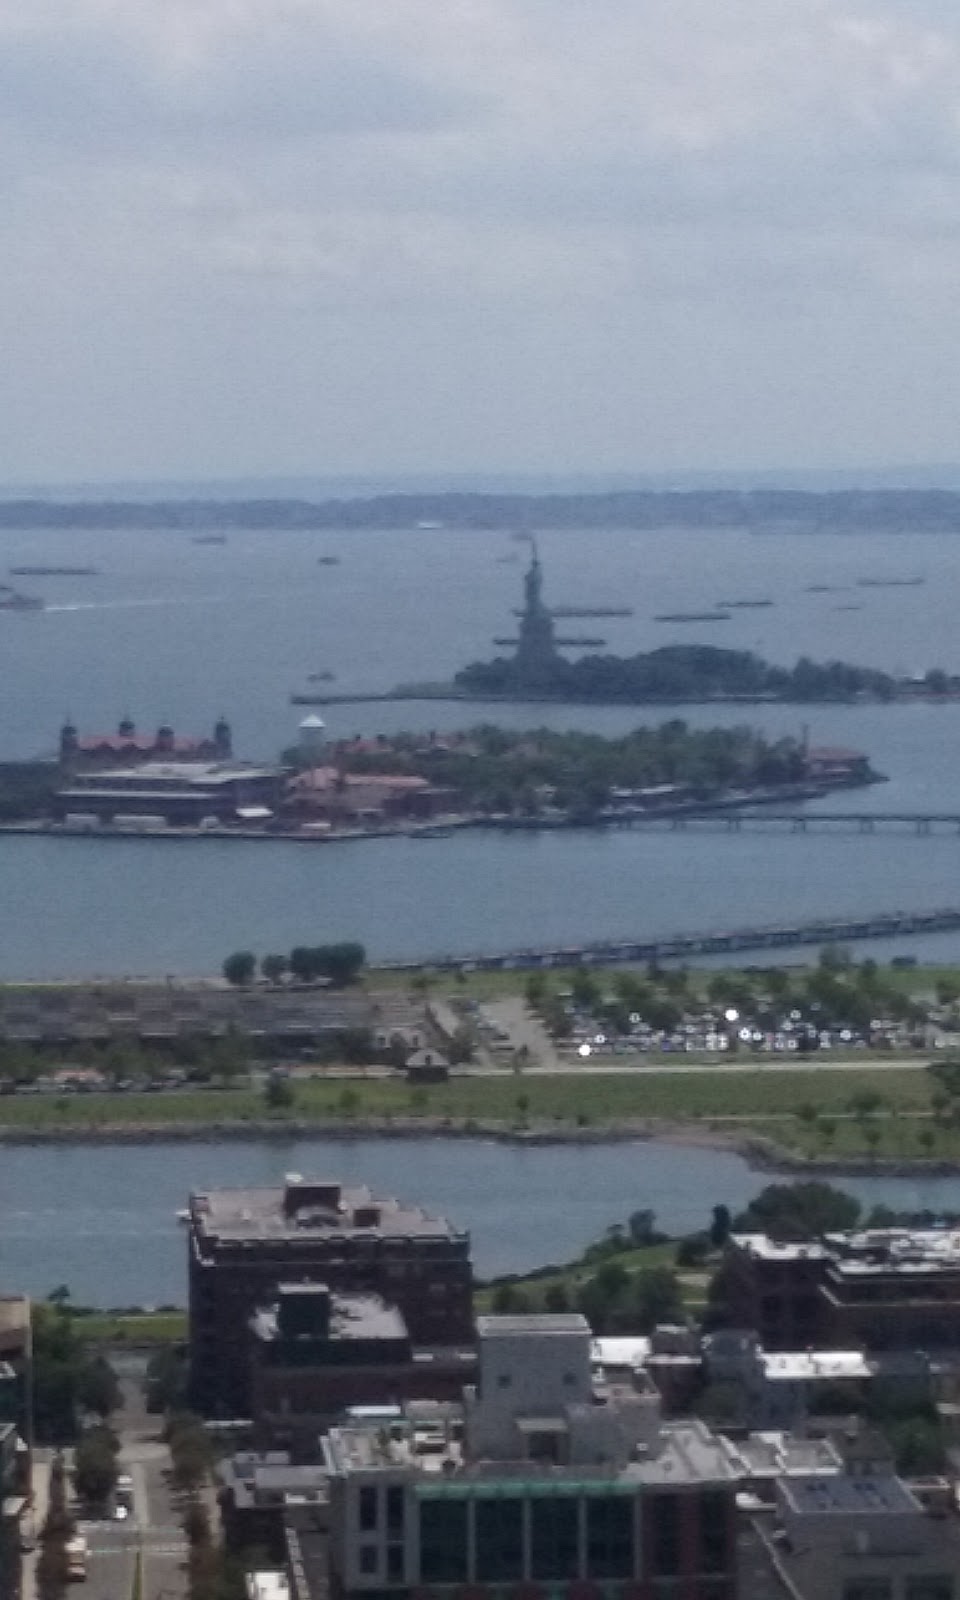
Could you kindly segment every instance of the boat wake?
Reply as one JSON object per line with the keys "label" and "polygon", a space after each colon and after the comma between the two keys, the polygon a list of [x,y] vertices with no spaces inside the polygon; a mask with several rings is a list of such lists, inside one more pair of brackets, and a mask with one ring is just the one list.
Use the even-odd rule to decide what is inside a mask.
{"label": "boat wake", "polygon": [[133,597],[110,600],[50,603],[44,605],[44,613],[66,613],[91,611],[181,607],[217,604],[233,604],[239,600],[284,599],[299,591],[286,590],[264,593],[245,593],[241,596],[224,594],[156,597]]}

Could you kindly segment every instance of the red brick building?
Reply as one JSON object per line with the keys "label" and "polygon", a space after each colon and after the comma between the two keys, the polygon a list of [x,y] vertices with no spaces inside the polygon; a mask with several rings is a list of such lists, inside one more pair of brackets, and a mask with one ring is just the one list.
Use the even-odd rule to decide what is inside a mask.
{"label": "red brick building", "polygon": [[351,1406],[394,1407],[409,1399],[459,1401],[464,1385],[473,1379],[476,1364],[473,1347],[418,1348],[413,1345],[402,1313],[379,1296],[334,1294],[323,1284],[280,1284],[275,1302],[253,1314],[249,1329],[250,1408],[257,1448],[282,1449],[304,1458],[315,1452],[319,1433]]}
{"label": "red brick building", "polygon": [[402,1313],[412,1344],[425,1347],[468,1346],[473,1338],[472,1281],[469,1235],[417,1207],[374,1196],[368,1188],[292,1178],[278,1188],[214,1190],[190,1196],[188,1242],[191,1381],[195,1406],[213,1416],[249,1417],[248,1342],[250,1319],[258,1308],[276,1300],[279,1284],[320,1283],[339,1294],[379,1295]]}
{"label": "red brick building", "polygon": [[70,720],[60,730],[59,748],[61,766],[71,770],[87,770],[103,767],[134,766],[151,761],[226,761],[232,759],[232,730],[224,717],[218,720],[211,736],[180,736],[169,725],[162,725],[155,732],[143,733],[138,731],[132,719],[125,716],[114,733],[81,734]]}

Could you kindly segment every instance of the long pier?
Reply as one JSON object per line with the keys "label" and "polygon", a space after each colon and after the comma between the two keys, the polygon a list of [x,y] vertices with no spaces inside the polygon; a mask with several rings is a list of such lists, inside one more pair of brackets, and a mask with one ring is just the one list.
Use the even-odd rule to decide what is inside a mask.
{"label": "long pier", "polygon": [[786,924],[766,925],[704,933],[681,934],[651,939],[590,942],[571,946],[530,947],[469,955],[440,955],[430,959],[376,963],[382,969],[397,971],[485,971],[526,970],[583,965],[610,966],[622,964],[643,964],[700,956],[831,944],[876,939],[886,939],[960,930],[960,906],[926,911],[894,911],[866,917],[820,919]]}
{"label": "long pier", "polygon": [[601,820],[607,825],[674,831],[693,829],[703,831],[740,832],[748,829],[803,834],[820,829],[868,834],[886,830],[910,831],[923,836],[939,833],[960,833],[960,812],[877,811],[873,812],[776,810],[765,807],[751,810],[692,809],[659,815],[652,813],[605,814]]}

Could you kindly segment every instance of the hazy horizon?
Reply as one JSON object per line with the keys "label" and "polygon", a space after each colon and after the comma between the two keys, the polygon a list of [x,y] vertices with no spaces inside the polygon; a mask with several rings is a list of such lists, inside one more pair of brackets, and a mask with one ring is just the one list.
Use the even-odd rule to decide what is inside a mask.
{"label": "hazy horizon", "polygon": [[139,479],[0,484],[0,502],[22,499],[139,501],[150,499],[356,499],[395,494],[416,496],[453,493],[550,495],[599,494],[629,490],[662,491],[781,489],[814,493],[838,490],[960,490],[960,463],[935,466],[866,467],[837,470],[822,468],[773,469],[679,470],[671,473],[629,472],[505,473],[496,471],[343,474],[322,476],[303,474],[281,476]]}

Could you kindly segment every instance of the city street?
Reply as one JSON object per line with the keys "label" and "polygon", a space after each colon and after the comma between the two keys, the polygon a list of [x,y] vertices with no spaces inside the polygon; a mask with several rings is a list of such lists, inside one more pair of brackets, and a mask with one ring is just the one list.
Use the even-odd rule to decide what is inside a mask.
{"label": "city street", "polygon": [[137,1552],[142,1552],[143,1600],[186,1600],[188,1588],[186,1566],[187,1545],[174,1495],[168,1485],[169,1452],[159,1434],[162,1419],[148,1414],[144,1406],[138,1363],[132,1359],[119,1376],[125,1405],[113,1420],[121,1442],[119,1468],[133,1479],[133,1515],[124,1521],[106,1520],[79,1523],[90,1544],[86,1594],[90,1600],[130,1600]]}

